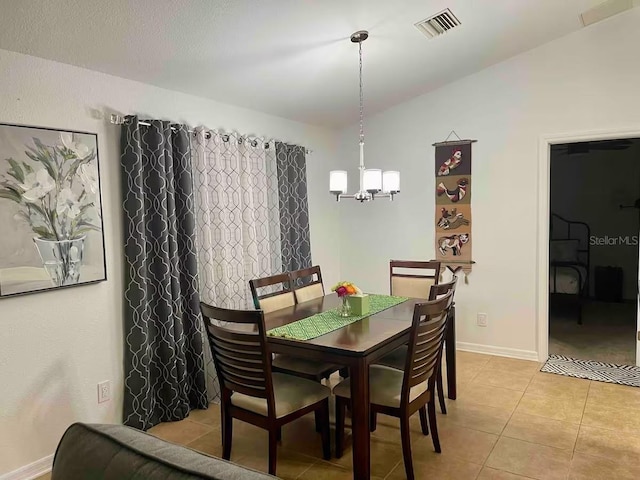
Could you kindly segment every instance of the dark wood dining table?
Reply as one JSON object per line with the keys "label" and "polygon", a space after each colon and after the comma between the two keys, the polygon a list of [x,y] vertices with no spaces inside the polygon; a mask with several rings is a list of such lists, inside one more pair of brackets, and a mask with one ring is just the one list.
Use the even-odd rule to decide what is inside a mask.
{"label": "dark wood dining table", "polygon": [[[310,340],[302,341],[282,337],[268,336],[268,343],[272,352],[285,354],[348,366],[351,380],[352,416],[353,468],[354,480],[370,479],[369,378],[369,365],[388,353],[408,342],[411,323],[415,304],[426,301],[422,299],[409,299],[407,301]],[[267,330],[293,322],[338,307],[340,300],[335,293],[266,314],[265,321]],[[455,328],[450,321],[446,342],[448,396],[454,400],[456,396],[455,359]]]}

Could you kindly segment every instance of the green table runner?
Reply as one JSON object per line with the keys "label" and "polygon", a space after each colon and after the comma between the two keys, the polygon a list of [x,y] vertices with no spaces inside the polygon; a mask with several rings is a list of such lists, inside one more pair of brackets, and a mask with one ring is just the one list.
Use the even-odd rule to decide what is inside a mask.
{"label": "green table runner", "polygon": [[402,297],[383,295],[369,295],[370,311],[365,315],[345,317],[340,317],[337,309],[322,312],[286,325],[272,329],[266,333],[270,336],[274,336],[294,339],[297,340],[309,340],[320,336],[375,314],[404,302],[409,299],[406,297]]}

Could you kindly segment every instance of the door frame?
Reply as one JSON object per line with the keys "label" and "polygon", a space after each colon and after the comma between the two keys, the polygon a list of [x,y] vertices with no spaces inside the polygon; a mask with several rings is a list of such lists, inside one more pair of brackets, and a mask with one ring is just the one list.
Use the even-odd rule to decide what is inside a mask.
{"label": "door frame", "polygon": [[[536,308],[537,328],[537,345],[538,359],[541,363],[548,359],[549,336],[549,321],[548,308],[549,296],[548,292],[549,270],[549,239],[550,199],[550,178],[551,146],[556,144],[573,143],[591,141],[633,138],[640,138],[640,128],[623,128],[612,130],[587,131],[571,133],[542,135],[539,139],[538,166],[538,208],[537,271],[536,288],[537,304]],[[640,354],[640,341],[636,338],[636,351]],[[636,364],[640,358],[636,356]]]}

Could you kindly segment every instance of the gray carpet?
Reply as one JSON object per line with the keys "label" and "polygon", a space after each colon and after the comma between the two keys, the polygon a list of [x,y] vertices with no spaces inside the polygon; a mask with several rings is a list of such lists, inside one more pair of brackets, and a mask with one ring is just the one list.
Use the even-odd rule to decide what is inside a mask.
{"label": "gray carpet", "polygon": [[584,304],[583,315],[583,325],[578,325],[575,310],[565,306],[552,304],[550,308],[549,331],[549,353],[577,359],[588,360],[624,365],[635,365],[636,333],[636,305],[632,303],[608,303],[595,301]]}

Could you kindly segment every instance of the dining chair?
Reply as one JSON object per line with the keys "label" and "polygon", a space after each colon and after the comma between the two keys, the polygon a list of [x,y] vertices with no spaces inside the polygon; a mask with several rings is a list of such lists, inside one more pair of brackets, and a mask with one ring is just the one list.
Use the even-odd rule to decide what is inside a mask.
{"label": "dining chair", "polygon": [[[400,370],[404,369],[406,362],[406,358],[409,346],[405,345],[396,349],[380,359],[375,364],[384,365]],[[454,276],[452,281],[445,283],[432,285],[430,288],[429,300],[435,300],[451,292],[455,297],[455,290],[458,277]],[[446,414],[446,406],[442,374],[442,368],[440,368],[437,376],[436,383],[438,397],[441,413]],[[453,328],[452,325],[455,320],[455,303],[452,303],[448,316],[447,328]],[[372,422],[372,428],[375,428],[375,418]]]}
{"label": "dining chair", "polygon": [[316,298],[323,297],[325,294],[320,266],[313,266],[308,268],[297,270],[290,273],[293,284],[294,292],[297,303],[305,302]]}
{"label": "dining chair", "polygon": [[[390,291],[391,295],[408,297],[429,299],[430,287],[435,284],[439,283],[441,264],[437,261],[418,261],[390,260]],[[419,272],[406,273],[408,269],[415,270],[419,270]]]}
{"label": "dining chair", "polygon": [[[296,303],[292,285],[292,280],[289,273],[282,273],[274,275],[250,280],[249,284],[255,308],[263,310],[264,313],[269,313],[276,310],[292,306]],[[259,292],[259,289],[263,289],[267,292]]]}
{"label": "dining chair", "polygon": [[[260,309],[266,314],[282,308],[290,307],[296,304],[296,296],[294,292],[294,281],[290,272],[257,279],[253,279],[249,282],[255,308]],[[342,367],[331,363],[316,361],[284,354],[276,354],[273,360],[272,367],[274,371],[298,376],[319,382],[328,377]],[[258,289],[266,289],[266,293],[260,293]],[[296,278],[305,277],[303,275]]]}
{"label": "dining chair", "polygon": [[[382,365],[372,365],[369,370],[370,409],[373,415],[380,413],[399,418],[404,462],[407,479],[413,480],[414,476],[410,440],[410,417],[419,410],[421,428],[424,435],[428,435],[430,426],[434,448],[437,453],[441,452],[437,428],[434,397],[434,389],[441,358],[446,329],[448,312],[453,300],[453,293],[449,293],[442,298],[415,305],[405,366],[402,371]],[[333,392],[336,397],[336,457],[340,458],[343,454],[345,419],[345,411],[350,401],[350,379],[346,379],[335,386]]]}
{"label": "dining chair", "polygon": [[[263,311],[228,310],[201,303],[201,310],[205,320],[206,330],[221,390],[221,407],[223,458],[229,461],[231,453],[233,418],[238,419],[269,431],[268,468],[270,474],[276,475],[277,442],[283,425],[311,412],[316,412],[316,420],[321,432],[323,459],[330,459],[329,401],[330,389],[320,383],[294,376],[272,371],[270,354],[267,343]],[[212,320],[223,322],[219,325]]]}

